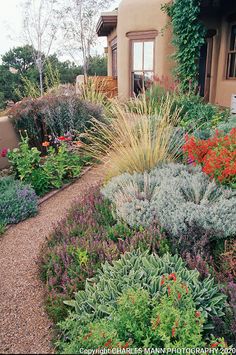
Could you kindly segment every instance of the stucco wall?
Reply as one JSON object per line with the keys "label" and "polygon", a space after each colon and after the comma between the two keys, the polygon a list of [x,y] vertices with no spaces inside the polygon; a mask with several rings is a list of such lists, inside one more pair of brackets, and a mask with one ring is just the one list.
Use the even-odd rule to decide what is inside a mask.
{"label": "stucco wall", "polygon": [[165,75],[170,76],[172,71],[173,64],[171,61],[170,56],[173,51],[171,44],[171,32],[170,28],[164,31],[164,35],[161,34],[161,30],[166,26],[168,19],[167,15],[161,10],[161,6],[166,0],[123,0],[120,5],[118,11],[118,23],[117,27],[118,45],[118,86],[119,96],[122,98],[126,98],[130,96],[130,42],[126,35],[128,32],[139,31],[150,31],[152,30],[159,31],[155,41],[155,75],[160,76]]}
{"label": "stucco wall", "polygon": [[[12,149],[18,146],[18,140],[16,134],[12,125],[8,117],[0,117],[0,151],[5,147],[11,149]],[[8,162],[7,158],[4,158],[0,157],[0,169],[4,168],[8,166]]]}
{"label": "stucco wall", "polygon": [[228,33],[229,35],[229,24],[224,19],[221,24],[221,38],[219,51],[218,56],[219,60],[218,65],[218,69],[216,85],[216,90],[215,103],[224,106],[231,106],[231,98],[233,94],[236,94],[236,79],[228,80],[226,78],[226,69],[227,57],[229,38]]}

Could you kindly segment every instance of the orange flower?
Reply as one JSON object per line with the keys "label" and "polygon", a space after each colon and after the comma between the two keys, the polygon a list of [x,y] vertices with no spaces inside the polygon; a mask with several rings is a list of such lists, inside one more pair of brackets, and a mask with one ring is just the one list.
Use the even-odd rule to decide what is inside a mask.
{"label": "orange flower", "polygon": [[84,144],[80,141],[76,141],[77,148],[78,147],[82,147],[83,145]]}
{"label": "orange flower", "polygon": [[42,145],[43,147],[47,147],[50,146],[50,143],[47,141],[43,142]]}

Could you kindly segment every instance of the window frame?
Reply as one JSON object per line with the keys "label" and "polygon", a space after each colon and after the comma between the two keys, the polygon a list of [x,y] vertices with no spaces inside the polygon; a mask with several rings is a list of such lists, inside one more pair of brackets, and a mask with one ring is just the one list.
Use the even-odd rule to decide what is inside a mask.
{"label": "window frame", "polygon": [[[155,75],[156,57],[155,59],[156,47],[156,38],[158,34],[158,31],[154,30],[149,31],[135,32],[130,32],[125,35],[129,38],[129,88],[130,96],[134,96],[133,85],[133,76],[134,72],[139,72],[143,74],[148,73],[153,73],[153,77]],[[134,62],[134,43],[138,43],[136,42],[142,42],[144,47],[144,42],[152,42],[153,44],[153,70],[137,70],[135,71],[133,66]],[[144,65],[144,48],[143,51],[142,65]]]}
{"label": "window frame", "polygon": [[230,68],[230,56],[233,54],[235,54],[235,70],[236,68],[236,47],[235,50],[231,50],[230,48],[231,44],[231,40],[232,32],[234,25],[236,28],[236,21],[229,23],[229,27],[228,34],[229,34],[228,39],[227,49],[226,60],[226,80],[236,80],[236,76],[234,77],[229,76]]}

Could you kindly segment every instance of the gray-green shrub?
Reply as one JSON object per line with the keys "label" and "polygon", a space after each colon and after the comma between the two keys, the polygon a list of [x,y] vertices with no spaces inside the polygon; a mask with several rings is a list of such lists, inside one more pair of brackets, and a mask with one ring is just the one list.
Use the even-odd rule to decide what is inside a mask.
{"label": "gray-green shrub", "polygon": [[196,234],[200,237],[207,233],[213,238],[227,238],[236,234],[236,223],[235,219],[236,211],[236,193],[231,190],[220,187],[205,174],[200,170],[202,168],[171,163],[173,164],[167,164],[153,170],[149,173],[124,174],[114,178],[103,188],[102,192],[113,204],[116,213],[119,219],[125,220],[129,225],[134,226],[136,225],[147,226],[154,223],[158,223],[172,236],[176,238],[181,238],[187,235]]}
{"label": "gray-green shrub", "polygon": [[10,224],[17,223],[37,213],[37,197],[34,190],[28,185],[24,185],[21,181],[15,180],[11,177],[0,178],[0,225],[5,225]]}

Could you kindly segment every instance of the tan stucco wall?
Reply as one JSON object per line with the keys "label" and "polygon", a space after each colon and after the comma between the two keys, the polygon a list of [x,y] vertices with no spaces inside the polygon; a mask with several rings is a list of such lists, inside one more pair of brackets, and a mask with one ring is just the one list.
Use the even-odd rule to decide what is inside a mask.
{"label": "tan stucco wall", "polygon": [[[18,146],[18,140],[14,129],[8,117],[0,117],[0,150],[1,152],[4,147],[11,149],[12,149]],[[0,157],[0,169],[4,168],[8,166],[8,162],[7,158],[4,158]]]}
{"label": "tan stucco wall", "polygon": [[223,18],[221,25],[221,38],[219,50],[218,55],[218,68],[216,84],[216,93],[214,102],[222,106],[231,106],[231,98],[233,94],[236,94],[236,80],[226,80],[226,67],[227,57],[228,45],[229,37],[228,39],[229,29],[229,24]]}
{"label": "tan stucco wall", "polygon": [[126,35],[128,32],[137,31],[148,31],[155,30],[159,32],[159,33],[155,41],[155,75],[160,76],[165,75],[169,76],[171,75],[173,63],[171,63],[170,55],[173,51],[171,44],[171,32],[169,28],[165,31],[163,37],[160,31],[166,26],[168,19],[167,15],[161,10],[161,6],[166,0],[123,0],[120,5],[118,11],[118,23],[117,27],[118,49],[118,86],[119,96],[122,98],[126,98],[130,96],[130,42]]}

